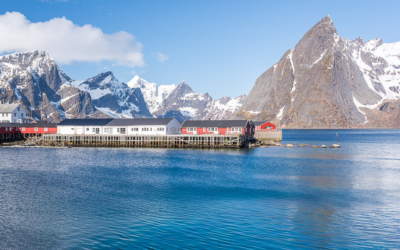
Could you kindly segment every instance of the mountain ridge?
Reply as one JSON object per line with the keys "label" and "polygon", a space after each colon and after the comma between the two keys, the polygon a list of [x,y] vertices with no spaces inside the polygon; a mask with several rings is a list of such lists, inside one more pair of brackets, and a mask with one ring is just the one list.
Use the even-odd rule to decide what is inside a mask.
{"label": "mountain ridge", "polygon": [[[94,118],[105,117],[128,118],[153,117],[174,117],[181,121],[188,119],[207,119],[212,118],[217,119],[226,118],[234,112],[244,98],[243,96],[234,99],[236,105],[232,105],[232,100],[228,98],[225,104],[221,104],[219,100],[213,100],[208,93],[203,94],[195,93],[189,85],[184,81],[177,85],[158,85],[154,83],[149,83],[145,80],[137,76],[127,83],[119,81],[111,71],[103,72],[92,77],[81,81],[74,80],[62,71],[46,51],[35,51],[15,53],[0,57],[0,100],[4,103],[10,103],[19,102],[32,113],[32,117],[37,120],[44,119],[54,122],[58,122],[66,118]],[[227,105],[230,100],[231,104]]]}
{"label": "mountain ridge", "polygon": [[[400,127],[399,116],[399,100],[400,96],[396,91],[400,83],[400,43],[386,44],[380,39],[374,39],[364,43],[360,37],[352,41],[339,37],[330,16],[326,16],[309,30],[300,40],[293,49],[288,50],[279,61],[261,75],[256,82],[241,108],[231,117],[236,118],[246,118],[256,120],[270,120],[285,128],[345,128],[380,127]],[[379,108],[384,104],[390,106],[391,110],[383,111]],[[377,121],[384,118],[389,120],[384,122]]]}

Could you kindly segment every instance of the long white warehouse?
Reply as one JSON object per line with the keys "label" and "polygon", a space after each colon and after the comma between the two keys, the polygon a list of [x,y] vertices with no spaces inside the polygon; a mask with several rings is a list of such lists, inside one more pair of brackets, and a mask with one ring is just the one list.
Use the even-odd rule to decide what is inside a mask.
{"label": "long white warehouse", "polygon": [[64,135],[93,135],[97,134],[102,135],[156,135],[179,134],[181,124],[174,118],[139,118],[135,119],[66,119],[57,125],[57,133]]}

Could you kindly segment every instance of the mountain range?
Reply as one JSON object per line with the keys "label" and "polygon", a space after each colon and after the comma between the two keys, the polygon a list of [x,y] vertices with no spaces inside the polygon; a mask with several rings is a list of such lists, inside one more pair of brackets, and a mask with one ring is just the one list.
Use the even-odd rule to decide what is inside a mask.
{"label": "mountain range", "polygon": [[295,46],[284,54],[281,59],[258,78],[248,96],[244,95],[235,98],[227,97],[215,100],[208,94],[197,93],[184,81],[176,85],[158,85],[136,76],[127,83],[121,82],[109,71],[82,81],[75,81],[62,71],[47,52],[33,51],[0,56],[0,102],[5,103],[21,103],[31,114],[32,118],[58,122],[66,118],[133,117],[174,117],[180,121],[187,119],[243,119],[272,121],[283,128],[400,128],[400,43],[385,43],[380,39],[375,39],[365,42],[360,37],[352,40],[340,37],[329,15],[320,21],[305,34]]}
{"label": "mountain range", "polygon": [[177,85],[164,85],[158,86],[154,83],[149,83],[145,80],[137,76],[127,83],[119,81],[110,71],[102,73],[82,81],[75,81],[62,71],[47,52],[31,51],[32,52],[16,53],[0,57],[0,102],[5,103],[21,103],[34,119],[38,120],[42,119],[54,122],[58,122],[66,118],[89,118],[112,117],[130,118],[151,117],[174,117],[181,122],[186,119],[228,119],[242,104],[246,96],[242,95],[236,98],[224,97],[215,101],[208,93],[202,94],[194,92],[190,86],[184,81]]}

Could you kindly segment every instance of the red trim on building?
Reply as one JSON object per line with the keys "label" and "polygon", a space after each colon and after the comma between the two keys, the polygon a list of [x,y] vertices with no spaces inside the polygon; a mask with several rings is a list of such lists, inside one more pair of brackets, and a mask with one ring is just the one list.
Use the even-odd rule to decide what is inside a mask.
{"label": "red trim on building", "polygon": [[256,131],[267,131],[276,130],[277,126],[276,128],[276,125],[270,122],[267,122],[258,126],[256,126]]}

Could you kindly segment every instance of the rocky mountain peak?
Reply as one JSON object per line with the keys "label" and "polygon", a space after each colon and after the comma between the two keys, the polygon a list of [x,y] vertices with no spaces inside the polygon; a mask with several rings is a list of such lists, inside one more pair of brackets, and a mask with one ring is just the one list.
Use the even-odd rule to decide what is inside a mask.
{"label": "rocky mountain peak", "polygon": [[366,42],[365,44],[369,49],[373,51],[374,50],[380,46],[384,44],[382,39],[373,39],[371,40]]}
{"label": "rocky mountain peak", "polygon": [[176,88],[174,91],[175,92],[186,93],[184,94],[188,93],[192,93],[194,92],[190,86],[185,82],[187,81],[182,81]]}
{"label": "rocky mountain peak", "polygon": [[357,37],[353,42],[354,42],[360,45],[363,45],[364,43],[363,39],[361,37]]}
{"label": "rocky mountain peak", "polygon": [[0,57],[0,62],[8,63],[13,65],[19,67],[24,70],[25,69],[30,66],[33,60],[39,55],[39,51],[35,50],[36,51],[20,52],[11,54],[3,56]]}

